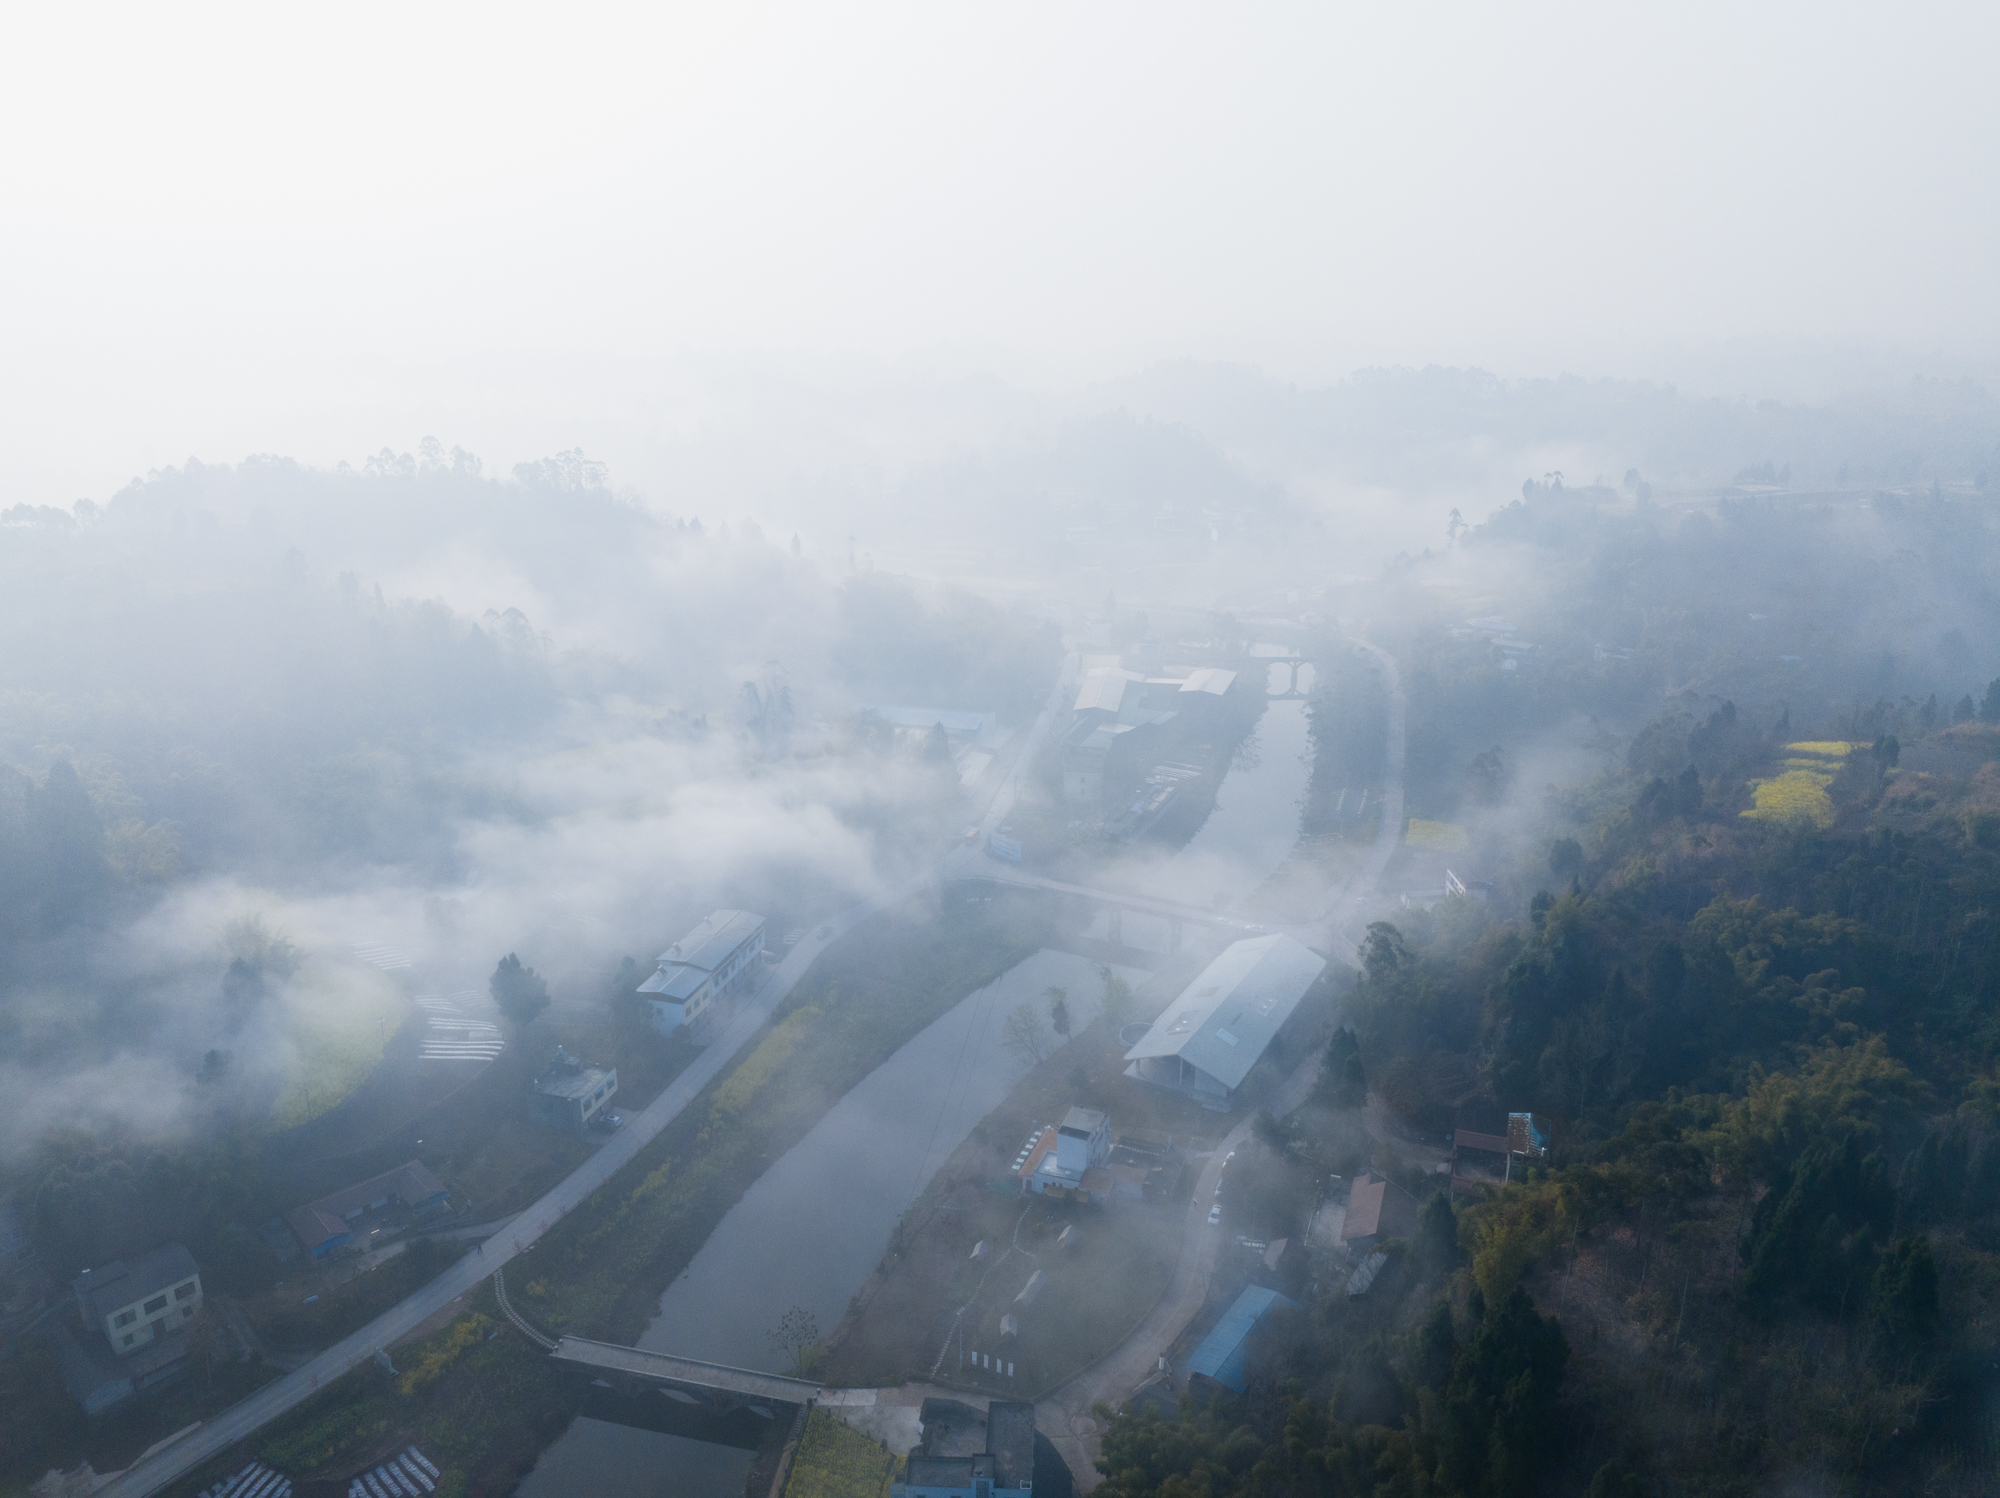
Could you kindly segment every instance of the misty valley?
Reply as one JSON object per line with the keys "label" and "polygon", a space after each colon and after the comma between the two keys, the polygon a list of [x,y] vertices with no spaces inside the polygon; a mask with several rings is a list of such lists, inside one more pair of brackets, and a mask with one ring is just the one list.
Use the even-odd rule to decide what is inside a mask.
{"label": "misty valley", "polygon": [[[872,477],[848,472],[706,520],[572,450],[498,474],[441,441],[328,468],[272,457],[159,469],[104,498],[0,511],[0,1479],[7,1491],[259,1498],[456,1494],[852,1498],[1033,1498],[1986,1491],[2000,1459],[2000,544],[1990,491],[2000,420],[1988,398],[1933,385],[1843,409],[1695,401],[1647,386],[1383,370],[1313,391],[1180,365]],[[876,420],[921,425],[929,409],[882,391]],[[1374,501],[1327,502],[1325,474]]]}

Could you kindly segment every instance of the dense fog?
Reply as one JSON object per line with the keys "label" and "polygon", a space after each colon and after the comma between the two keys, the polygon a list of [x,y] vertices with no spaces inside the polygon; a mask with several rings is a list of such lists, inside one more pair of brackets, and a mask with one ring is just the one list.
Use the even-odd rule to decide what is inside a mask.
{"label": "dense fog", "polygon": [[463,1498],[1273,1498],[1987,1493],[2000,1465],[2000,252],[1992,18],[1977,9],[1379,14],[1137,7],[831,11],[780,5],[721,11],[34,16],[0,61],[0,1058],[0,1498]]}

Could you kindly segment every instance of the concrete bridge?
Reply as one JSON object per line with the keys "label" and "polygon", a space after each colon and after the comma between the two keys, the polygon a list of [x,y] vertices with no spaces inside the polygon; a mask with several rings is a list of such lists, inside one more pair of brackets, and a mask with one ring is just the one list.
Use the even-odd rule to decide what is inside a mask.
{"label": "concrete bridge", "polygon": [[1071,896],[1105,906],[1111,913],[1110,941],[1124,946],[1121,913],[1129,912],[1161,918],[1168,923],[1170,952],[1179,952],[1184,925],[1204,926],[1224,932],[1234,939],[1278,933],[1290,935],[1305,945],[1358,966],[1357,946],[1324,919],[1303,924],[1255,923],[1235,915],[1144,895],[1062,882],[1012,866],[1002,864],[953,882],[987,882],[1019,888],[1034,888]]}
{"label": "concrete bridge", "polygon": [[1125,911],[1164,919],[1169,925],[1171,950],[1179,951],[1183,926],[1189,925],[1206,926],[1234,934],[1239,937],[1265,934],[1283,928],[1259,925],[1219,911],[1135,893],[1062,882],[1009,865],[997,864],[992,868],[967,876],[963,882],[985,882],[1020,888],[1033,888],[1070,896],[1107,907],[1112,914],[1112,941],[1123,945],[1122,927],[1119,918]]}
{"label": "concrete bridge", "polygon": [[[1312,667],[1316,683],[1319,672],[1319,663],[1310,656],[1302,655],[1284,656],[1254,656],[1249,658],[1253,665],[1265,667],[1265,697],[1267,701],[1304,700],[1311,697],[1311,688],[1301,688],[1299,681],[1299,667]],[[1287,687],[1281,691],[1269,691],[1270,667],[1286,667]]]}
{"label": "concrete bridge", "polygon": [[552,1360],[574,1371],[581,1372],[625,1395],[656,1389],[681,1402],[699,1405],[720,1416],[742,1408],[768,1419],[777,1419],[779,1405],[790,1409],[815,1402],[823,1391],[814,1381],[735,1368],[637,1348],[564,1335],[549,1354]]}

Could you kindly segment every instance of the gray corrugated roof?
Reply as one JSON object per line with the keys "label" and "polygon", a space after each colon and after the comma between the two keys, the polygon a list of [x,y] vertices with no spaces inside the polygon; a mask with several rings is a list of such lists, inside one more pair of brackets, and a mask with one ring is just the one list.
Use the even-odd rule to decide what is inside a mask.
{"label": "gray corrugated roof", "polygon": [[988,1449],[993,1458],[995,1485],[1007,1487],[1021,1487],[1031,1483],[1033,1474],[1035,1423],[1034,1407],[1031,1403],[995,1400],[988,1408]]}
{"label": "gray corrugated roof", "polygon": [[446,1187],[422,1162],[413,1160],[307,1204],[311,1208],[342,1218],[350,1211],[364,1210],[373,1202],[386,1197],[414,1206],[445,1193]]}
{"label": "gray corrugated roof", "polygon": [[1225,695],[1233,683],[1236,672],[1220,668],[1199,668],[1191,673],[1179,689],[1183,693],[1199,693],[1217,696]]}
{"label": "gray corrugated roof", "polygon": [[1117,667],[1099,667],[1087,672],[1081,684],[1074,706],[1075,712],[1103,711],[1118,714],[1128,684],[1144,679],[1139,673],[1127,671]]}
{"label": "gray corrugated roof", "polygon": [[1086,1137],[1094,1135],[1108,1120],[1108,1116],[1104,1111],[1073,1105],[1067,1112],[1059,1128],[1066,1131],[1073,1130],[1083,1133]]}
{"label": "gray corrugated roof", "polygon": [[612,1072],[596,1067],[580,1066],[572,1070],[546,1072],[532,1084],[538,1093],[575,1100],[589,1097],[602,1084],[611,1078]]}
{"label": "gray corrugated roof", "polygon": [[719,968],[740,945],[751,937],[763,922],[763,917],[744,910],[722,909],[714,912],[657,959],[663,965],[685,965],[709,973]]}
{"label": "gray corrugated roof", "polygon": [[682,965],[664,966],[638,988],[638,992],[657,996],[671,1001],[684,1003],[693,996],[710,975],[707,970]]}
{"label": "gray corrugated roof", "polygon": [[180,1243],[168,1243],[130,1261],[115,1261],[74,1280],[72,1286],[90,1307],[94,1322],[100,1322],[105,1315],[177,1284],[199,1273],[190,1252]]}
{"label": "gray corrugated roof", "polygon": [[1288,935],[1278,933],[1236,942],[1226,949],[1180,994],[1125,1057],[1127,1061],[1175,1055],[1233,1089],[1239,1085],[1326,966],[1325,960]]}

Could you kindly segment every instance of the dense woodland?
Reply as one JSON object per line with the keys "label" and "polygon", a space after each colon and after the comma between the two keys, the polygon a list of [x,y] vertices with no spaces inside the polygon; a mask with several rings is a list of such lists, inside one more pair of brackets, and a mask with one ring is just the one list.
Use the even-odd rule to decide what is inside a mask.
{"label": "dense woodland", "polygon": [[[1321,619],[1307,831],[1366,838],[1334,811],[1343,790],[1381,786],[1389,696],[1378,657],[1398,662],[1407,726],[1407,813],[1461,834],[1481,896],[1391,909],[1371,926],[1320,1094],[1240,1167],[1282,1182],[1375,1164],[1429,1200],[1416,1235],[1363,1300],[1333,1293],[1269,1329],[1247,1393],[1119,1421],[1105,1443],[1111,1492],[1485,1493],[1986,1492],[2000,1463],[2000,549],[1982,473],[1991,412],[1958,437],[1969,477],[1949,491],[1893,452],[1957,418],[1952,391],[1919,392],[1922,420],[1868,433],[1854,471],[1905,484],[1894,494],[1782,492],[1787,473],[1766,461],[1728,497],[1673,495],[1638,473],[1566,488],[1558,474],[1533,478],[1480,525],[1438,524],[1435,549],[1303,602]],[[540,901],[564,867],[525,858],[508,908],[491,849],[632,808],[666,784],[721,808],[710,828],[758,827],[766,810],[840,848],[796,881],[854,877],[855,862],[899,868],[956,807],[943,779],[853,710],[872,701],[993,709],[1017,723],[1032,714],[1062,651],[1059,629],[1026,613],[640,503],[579,453],[504,477],[433,445],[319,474],[274,458],[161,472],[102,505],[0,515],[0,1061],[16,1097],[55,1090],[61,1113],[11,1111],[0,1134],[0,1188],[22,1210],[44,1263],[76,1268],[177,1236],[217,1287],[249,1291],[272,1271],[252,1229],[297,1199],[241,1086],[323,953],[311,935],[243,918],[242,910],[307,895],[426,905],[485,878],[480,898],[507,911]],[[1217,567],[1292,573],[1323,554],[1326,532],[1233,452],[1295,453],[1313,412],[1266,401],[1262,417],[1208,435],[1125,415],[907,481],[887,512],[947,530],[953,504],[988,500],[994,536],[1017,509],[1025,555],[1141,559],[1212,547]],[[1426,412],[1462,435],[1468,404],[1504,428],[1549,407],[1594,431],[1645,428],[1648,399],[1562,384],[1504,399],[1472,377],[1357,377],[1336,401],[1350,438],[1374,411]],[[1462,1106],[1533,1108],[1553,1124],[1555,1157],[1490,1200],[1443,1199],[1382,1140],[1436,1141]],[[45,1355],[0,1360],[0,1446],[63,1430]],[[1716,422],[1775,441],[1792,418],[1655,424],[1647,453],[1709,452]],[[571,970],[608,974],[627,950],[645,951],[660,911]],[[689,839],[704,910],[723,838]],[[513,950],[551,964],[512,929],[478,947],[477,972]],[[1817,482],[1840,415],[1801,421],[1815,433]]]}
{"label": "dense woodland", "polygon": [[[496,479],[432,444],[418,457],[386,453],[363,471],[316,472],[276,459],[165,470],[97,505],[18,507],[0,518],[0,705],[0,1072],[11,1101],[0,1123],[0,1188],[61,1285],[82,1268],[175,1239],[190,1245],[214,1289],[248,1295],[275,1270],[254,1229],[309,1195],[268,1106],[298,1066],[295,1023],[342,1001],[341,983],[383,982],[352,961],[377,906],[474,898],[499,924],[433,922],[432,974],[461,962],[478,983],[512,947],[541,963],[525,914],[549,901],[550,867],[494,855],[495,839],[532,845],[594,818],[613,830],[578,851],[595,864],[641,854],[652,866],[635,920],[595,905],[595,943],[570,955],[567,998],[595,1005],[622,956],[669,940],[677,885],[698,915],[740,890],[775,899],[818,877],[814,846],[835,846],[858,881],[932,846],[956,788],[858,710],[881,702],[995,709],[1012,722],[1040,707],[1060,654],[1055,626],[967,595],[804,556],[791,539],[664,516],[609,488],[601,469],[570,453]],[[734,868],[699,832],[671,837],[677,815],[749,818],[776,804],[805,832],[746,848]],[[288,928],[285,905],[354,911],[352,927]],[[622,834],[600,808],[629,810],[648,797],[660,809]],[[50,1411],[0,1398],[31,1429],[49,1427]]]}
{"label": "dense woodland", "polygon": [[[1533,1109],[1555,1127],[1553,1159],[1511,1186],[1448,1197],[1385,1149],[1375,1159],[1428,1201],[1418,1230],[1365,1301],[1333,1291],[1266,1333],[1261,1370],[1244,1396],[1120,1419],[1104,1446],[1112,1493],[1413,1495],[1991,1491],[2000,1445],[2000,697],[1989,640],[1966,627],[1992,604],[1995,532],[1982,506],[1886,500],[1858,514],[1770,503],[1671,518],[1636,497],[1580,499],[1533,486],[1433,568],[1485,566],[1517,580],[1498,600],[1538,642],[1507,671],[1491,639],[1441,616],[1406,628],[1411,810],[1467,825],[1466,868],[1492,875],[1490,899],[1457,898],[1374,922],[1315,1108],[1263,1130],[1268,1145],[1309,1169],[1352,1171],[1364,1096],[1397,1136],[1437,1140],[1469,1106]],[[1319,793],[1380,775],[1360,719],[1380,725],[1384,688],[1360,653],[1328,673],[1315,706]],[[1565,786],[1532,781],[1565,731],[1595,769]],[[1780,661],[1803,638],[1824,654]]]}

